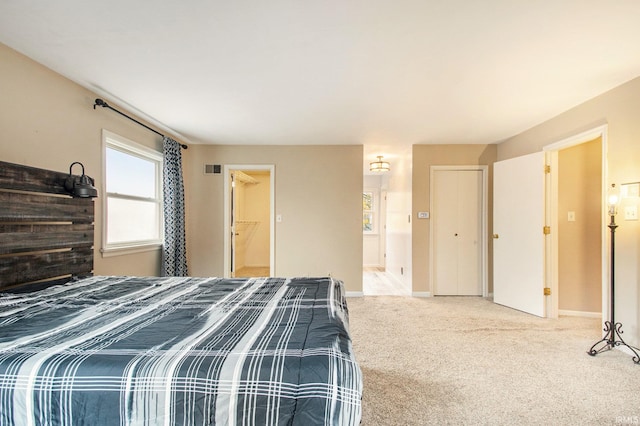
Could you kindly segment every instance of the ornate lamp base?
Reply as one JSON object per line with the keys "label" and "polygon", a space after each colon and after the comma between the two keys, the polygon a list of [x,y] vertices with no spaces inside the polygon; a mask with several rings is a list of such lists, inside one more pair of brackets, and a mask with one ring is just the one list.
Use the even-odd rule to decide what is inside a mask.
{"label": "ornate lamp base", "polygon": [[[640,364],[640,356],[637,351],[636,348],[632,347],[625,343],[621,336],[623,332],[621,329],[623,325],[619,322],[614,324],[610,321],[605,321],[605,326],[604,330],[606,333],[604,337],[599,341],[595,343],[587,353],[592,356],[594,356],[604,351],[613,349],[617,346],[626,346],[634,355],[632,359],[635,364]],[[596,347],[600,345],[597,349]]]}

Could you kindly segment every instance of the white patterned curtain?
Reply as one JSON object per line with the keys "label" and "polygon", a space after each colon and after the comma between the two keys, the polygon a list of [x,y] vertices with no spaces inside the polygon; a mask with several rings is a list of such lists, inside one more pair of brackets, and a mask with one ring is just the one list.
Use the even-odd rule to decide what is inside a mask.
{"label": "white patterned curtain", "polygon": [[181,146],[177,141],[165,136],[163,140],[164,149],[163,176],[164,206],[164,237],[162,267],[162,276],[187,276],[186,246],[185,237],[185,223],[184,190],[181,159]]}

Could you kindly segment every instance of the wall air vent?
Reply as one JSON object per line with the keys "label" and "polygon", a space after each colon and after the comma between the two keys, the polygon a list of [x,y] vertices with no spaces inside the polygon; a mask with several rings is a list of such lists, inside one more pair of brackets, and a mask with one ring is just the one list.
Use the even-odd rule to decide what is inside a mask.
{"label": "wall air vent", "polygon": [[207,174],[220,174],[221,172],[221,165],[205,164],[204,169],[204,173]]}

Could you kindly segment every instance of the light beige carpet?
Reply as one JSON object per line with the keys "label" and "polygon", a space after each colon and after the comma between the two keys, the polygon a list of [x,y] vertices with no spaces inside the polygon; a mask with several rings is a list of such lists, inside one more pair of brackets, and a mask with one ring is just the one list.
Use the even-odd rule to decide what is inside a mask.
{"label": "light beige carpet", "polygon": [[351,329],[355,353],[364,374],[363,426],[386,425],[601,425],[640,424],[640,366],[633,363],[630,356],[617,350],[590,357],[586,352],[601,336],[600,320],[570,317],[555,320],[539,318],[500,306],[481,298],[454,297],[412,298],[381,296],[348,299]]}

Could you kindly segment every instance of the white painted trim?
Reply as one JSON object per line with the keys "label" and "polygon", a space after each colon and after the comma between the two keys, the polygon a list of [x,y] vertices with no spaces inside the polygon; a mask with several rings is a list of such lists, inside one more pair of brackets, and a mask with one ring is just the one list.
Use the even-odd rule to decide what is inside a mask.
{"label": "white painted trim", "polygon": [[599,137],[606,137],[609,125],[605,124],[594,128],[558,141],[550,144],[543,147],[543,151],[557,151],[591,141]]}
{"label": "white painted trim", "polygon": [[223,218],[224,222],[223,241],[224,246],[223,253],[223,263],[224,267],[223,276],[226,278],[230,277],[231,262],[229,249],[231,232],[230,225],[230,191],[228,190],[230,187],[230,172],[234,170],[266,170],[270,172],[270,275],[277,276],[275,268],[275,165],[271,164],[267,165],[263,164],[230,164],[228,165],[223,165],[223,175],[224,211]]}
{"label": "white painted trim", "polygon": [[101,256],[104,258],[119,256],[151,251],[158,251],[162,250],[162,244],[150,244],[146,245],[142,245],[126,247],[118,248],[100,249]]}
{"label": "white painted trim", "polygon": [[[163,191],[162,173],[164,158],[164,154],[154,149],[145,146],[128,138],[119,135],[106,129],[101,130],[101,161],[102,165],[100,195],[103,201],[101,205],[102,217],[102,229],[100,230],[102,238],[100,250],[102,258],[154,250],[161,248],[164,242],[164,224]],[[116,150],[133,157],[138,157],[146,161],[155,162],[156,166],[156,173],[155,178],[156,188],[155,201],[158,207],[158,239],[142,241],[130,241],[118,244],[112,243],[108,245],[108,200],[110,195],[107,191],[107,149]],[[123,198],[123,195],[111,194],[115,197]]]}
{"label": "white painted trim", "polygon": [[412,297],[421,298],[427,298],[432,297],[432,296],[431,292],[412,292]]}
{"label": "white painted trim", "polygon": [[380,218],[379,222],[381,226],[379,233],[378,258],[379,267],[386,268],[386,255],[387,247],[386,249],[387,231],[387,203],[386,199],[387,195],[387,191],[381,188],[380,193]]}
{"label": "white painted trim", "polygon": [[364,297],[364,293],[360,291],[346,291],[345,295],[347,298],[352,297]]}
{"label": "white painted trim", "polygon": [[[481,235],[481,268],[482,296],[487,298],[488,290],[488,193],[488,165],[463,165],[459,166],[437,165],[432,165],[430,168],[430,197],[429,204],[430,212],[434,211],[434,171],[451,170],[451,171],[460,170],[468,170],[481,171],[482,177],[482,192]],[[434,285],[434,260],[433,256],[434,250],[434,237],[433,220],[429,220],[430,233],[429,248],[429,280],[432,291],[435,292]]]}
{"label": "white painted trim", "polygon": [[637,353],[634,353],[631,349],[624,345],[620,345],[615,348],[623,352],[628,355],[636,357]]}
{"label": "white painted trim", "polygon": [[583,317],[588,318],[598,318],[598,319],[602,318],[602,314],[599,312],[587,312],[581,311],[563,310],[559,310],[558,313],[561,316]]}
{"label": "white painted trim", "polygon": [[[557,179],[553,179],[554,173],[558,168],[558,151],[567,148],[601,138],[602,160],[601,170],[602,174],[601,215],[601,236],[602,246],[601,250],[602,278],[602,313],[603,329],[605,318],[609,318],[609,290],[608,273],[609,269],[608,242],[607,221],[606,203],[608,175],[607,159],[608,145],[608,125],[605,124],[542,147],[553,170],[550,176],[549,190],[545,195],[551,229],[558,229],[558,209],[557,205],[558,191]],[[558,288],[558,232],[552,232],[548,256],[549,260],[546,264],[545,271],[549,280],[548,285],[551,289],[551,301],[550,306],[547,310],[547,316],[556,319],[559,313]]]}

